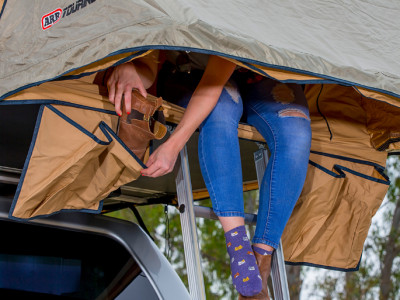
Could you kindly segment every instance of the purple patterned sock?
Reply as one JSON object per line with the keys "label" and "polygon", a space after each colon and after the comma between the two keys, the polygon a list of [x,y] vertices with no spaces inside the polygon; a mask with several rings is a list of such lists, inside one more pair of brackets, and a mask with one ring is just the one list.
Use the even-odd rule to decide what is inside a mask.
{"label": "purple patterned sock", "polygon": [[225,235],[227,246],[227,250],[230,257],[230,264],[233,284],[239,293],[244,296],[253,296],[259,293],[262,288],[262,283],[255,257],[248,237],[244,226],[242,225],[231,230],[225,233]]}
{"label": "purple patterned sock", "polygon": [[258,253],[262,255],[272,255],[273,251],[269,251],[253,245],[253,250]]}

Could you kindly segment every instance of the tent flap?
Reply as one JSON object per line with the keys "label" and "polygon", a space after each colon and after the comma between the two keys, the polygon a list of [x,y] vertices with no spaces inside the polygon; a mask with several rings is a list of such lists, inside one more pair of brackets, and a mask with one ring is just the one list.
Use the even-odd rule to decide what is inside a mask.
{"label": "tent flap", "polygon": [[27,219],[50,214],[63,210],[80,210],[97,212],[101,207],[100,201],[106,197],[110,192],[140,176],[140,171],[144,166],[140,161],[118,138],[114,132],[117,125],[117,118],[106,113],[67,106],[43,105],[38,117],[38,125],[32,142],[31,149],[24,167],[22,179],[19,184],[10,215],[15,218]]}

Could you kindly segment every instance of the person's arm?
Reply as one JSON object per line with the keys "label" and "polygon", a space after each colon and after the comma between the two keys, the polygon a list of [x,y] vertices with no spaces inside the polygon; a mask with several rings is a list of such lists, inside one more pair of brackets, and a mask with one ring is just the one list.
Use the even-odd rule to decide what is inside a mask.
{"label": "person's arm", "polygon": [[142,176],[158,177],[171,172],[174,166],[178,155],[180,151],[194,132],[210,113],[213,109],[218,101],[224,86],[234,71],[236,64],[217,56],[210,56],[207,66],[201,80],[192,96],[187,108],[179,124],[167,141],[154,151],[146,164],[148,168],[142,170]]}
{"label": "person's arm", "polygon": [[124,101],[126,112],[129,114],[131,110],[131,95],[132,89],[138,89],[141,94],[145,97],[147,97],[147,93],[146,89],[152,85],[156,77],[157,71],[157,67],[158,51],[154,51],[153,53],[142,58],[137,59],[132,62],[128,62],[115,67],[107,82],[107,85],[109,93],[109,101],[115,105],[115,109],[118,115],[122,114],[121,102],[124,97]]}

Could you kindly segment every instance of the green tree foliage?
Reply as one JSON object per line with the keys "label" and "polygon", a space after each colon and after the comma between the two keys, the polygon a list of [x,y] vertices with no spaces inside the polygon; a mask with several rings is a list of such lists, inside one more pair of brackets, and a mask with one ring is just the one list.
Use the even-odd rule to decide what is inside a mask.
{"label": "green tree foliage", "polygon": [[229,261],[229,257],[226,249],[224,233],[219,221],[204,219],[200,219],[198,222],[198,229],[200,246],[202,259],[206,293],[207,299],[237,299],[237,294],[231,282],[231,278]]}

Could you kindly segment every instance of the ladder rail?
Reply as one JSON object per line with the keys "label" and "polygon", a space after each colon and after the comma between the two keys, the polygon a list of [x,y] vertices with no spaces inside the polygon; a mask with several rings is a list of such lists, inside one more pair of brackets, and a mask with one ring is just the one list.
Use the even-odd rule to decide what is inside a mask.
{"label": "ladder rail", "polygon": [[[288,284],[286,273],[283,251],[282,247],[282,243],[280,240],[279,246],[274,252],[272,259],[271,270],[271,276],[275,300],[285,300],[290,299]],[[261,184],[268,161],[268,151],[260,146],[260,149],[254,153],[254,157],[256,168],[256,170],[259,187],[261,187]]]}
{"label": "ladder rail", "polygon": [[190,295],[193,300],[206,300],[204,281],[201,263],[201,257],[197,234],[197,229],[193,206],[193,196],[190,175],[189,165],[186,144],[180,152],[180,156],[178,161],[179,165],[176,176],[176,183],[178,203],[180,210],[180,218],[181,224],[185,258],[186,264]]}

